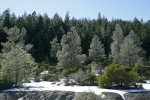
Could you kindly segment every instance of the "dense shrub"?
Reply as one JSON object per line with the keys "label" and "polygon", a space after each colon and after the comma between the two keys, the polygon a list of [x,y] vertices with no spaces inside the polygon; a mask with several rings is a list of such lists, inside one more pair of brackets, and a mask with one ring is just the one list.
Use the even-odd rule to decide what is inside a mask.
{"label": "dense shrub", "polygon": [[49,66],[48,71],[51,73],[55,73],[59,71],[57,69],[56,66]]}
{"label": "dense shrub", "polygon": [[110,88],[113,83],[112,82],[108,76],[104,74],[102,75],[98,78],[98,85],[102,88]]}
{"label": "dense shrub", "polygon": [[85,78],[86,76],[85,85],[94,86],[92,85],[97,85],[97,76],[95,74],[91,73],[86,73],[86,74]]}
{"label": "dense shrub", "polygon": [[82,71],[82,69],[79,69],[77,72],[71,75],[71,78],[75,80],[76,84],[81,85],[85,84],[86,76],[85,77],[85,72]]}
{"label": "dense shrub", "polygon": [[74,83],[73,81],[73,85],[74,84],[76,83],[77,85],[83,85],[81,86],[87,85],[91,86],[92,85],[97,85],[97,76],[92,73],[87,73],[83,71],[82,70],[81,68],[80,70],[79,70],[75,73],[71,75],[71,79],[72,79],[76,82]]}
{"label": "dense shrub", "polygon": [[49,81],[58,81],[59,79],[59,75],[55,74],[49,74]]}
{"label": "dense shrub", "polygon": [[58,75],[56,74],[42,74],[40,77],[41,80],[46,81],[58,81]]}
{"label": "dense shrub", "polygon": [[41,82],[40,77],[37,77],[33,80],[36,82],[40,82],[40,80]]}
{"label": "dense shrub", "polygon": [[109,88],[114,85],[119,86],[127,86],[134,85],[139,79],[138,75],[137,73],[133,71],[131,67],[123,66],[122,66],[118,64],[110,64],[112,65],[108,66],[107,70],[105,71],[103,75],[101,75],[98,79],[98,85],[103,88]]}
{"label": "dense shrub", "polygon": [[41,79],[44,81],[48,81],[50,77],[50,75],[48,74],[43,74],[40,76],[40,80]]}
{"label": "dense shrub", "polygon": [[40,63],[35,63],[34,66],[33,70],[34,69],[33,71],[35,72],[33,72],[35,76],[35,77],[39,75],[39,74],[45,70],[49,70],[49,66],[50,67],[48,64]]}
{"label": "dense shrub", "polygon": [[133,71],[137,72],[141,79],[142,80],[148,80],[150,77],[150,66],[145,66],[141,64],[136,64],[133,69]]}
{"label": "dense shrub", "polygon": [[67,67],[63,68],[63,72],[64,76],[67,76],[78,71],[81,67],[82,69],[82,67],[73,66],[71,67]]}

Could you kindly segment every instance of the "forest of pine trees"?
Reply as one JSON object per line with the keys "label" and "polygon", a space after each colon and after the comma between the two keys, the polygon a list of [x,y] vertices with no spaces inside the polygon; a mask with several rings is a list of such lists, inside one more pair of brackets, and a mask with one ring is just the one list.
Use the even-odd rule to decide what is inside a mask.
{"label": "forest of pine trees", "polygon": [[[82,54],[90,55],[89,54],[90,45],[94,36],[97,35],[103,45],[107,59],[111,57],[115,56],[111,50],[113,48],[113,44],[111,45],[115,38],[115,35],[112,34],[115,33],[119,32],[123,36],[118,36],[120,40],[120,42],[122,41],[123,43],[123,37],[127,36],[132,29],[138,37],[141,42],[141,46],[142,48],[145,52],[145,61],[149,61],[150,51],[150,47],[149,45],[150,41],[149,37],[150,31],[150,21],[143,22],[143,21],[136,18],[135,18],[131,21],[126,21],[119,19],[113,19],[110,21],[105,17],[101,17],[101,16],[100,12],[97,19],[90,19],[84,18],[78,19],[69,17],[69,13],[65,13],[67,14],[63,20],[57,13],[51,18],[45,13],[44,15],[36,14],[36,12],[31,13],[33,14],[27,14],[26,11],[23,15],[17,16],[13,13],[11,13],[9,9],[6,9],[0,16],[0,32],[1,36],[0,38],[0,42],[6,42],[7,40],[7,36],[2,28],[6,27],[10,28],[16,26],[20,29],[24,27],[25,28],[27,32],[25,38],[24,37],[26,45],[27,44],[29,43],[33,45],[33,49],[30,52],[37,62],[41,62],[46,60],[46,59],[50,60],[52,56],[50,56],[51,48],[50,40],[51,42],[56,36],[57,38],[58,43],[60,43],[63,35],[68,33],[71,28],[71,27],[75,27],[81,39],[81,42]],[[0,46],[0,50],[2,50],[2,46]]]}
{"label": "forest of pine trees", "polygon": [[[132,75],[132,68],[138,73],[142,73],[139,75],[143,75],[144,70],[138,70],[142,66],[148,66],[145,68],[149,68],[150,52],[150,20],[143,22],[143,20],[135,18],[130,21],[126,21],[119,19],[113,19],[109,21],[106,17],[102,17],[99,12],[97,19],[90,19],[84,18],[78,19],[69,17],[69,13],[67,11],[65,18],[63,19],[56,13],[51,19],[46,13],[43,15],[37,14],[35,11],[31,14],[24,13],[23,15],[17,16],[8,9],[0,15],[0,44],[1,60],[0,68],[5,71],[9,69],[10,64],[14,66],[23,69],[26,65],[30,70],[30,63],[34,62],[33,66],[46,66],[45,69],[56,69],[52,67],[48,68],[47,66],[58,66],[66,69],[59,69],[65,73],[69,66],[74,70],[76,70],[75,66],[81,67],[82,71],[78,70],[81,72],[86,69],[81,66],[87,66],[90,64],[97,67],[100,66],[104,69],[108,66],[121,66],[117,68],[123,68],[122,66],[128,66],[133,67],[120,70],[121,71],[125,71],[135,77],[136,75]],[[18,75],[14,78],[15,82],[22,78],[17,69],[13,69],[17,73],[13,76]],[[14,51],[17,53],[23,52],[25,54],[20,54],[20,59],[16,55]],[[11,59],[14,59],[14,63],[5,64]],[[24,66],[17,65],[17,60],[20,60],[20,64],[24,64]],[[9,55],[17,57],[16,58],[9,58]],[[4,78],[5,77],[9,78],[8,75],[4,74]],[[43,70],[42,69],[38,70],[36,74]],[[146,77],[148,76],[150,72],[147,72]],[[21,57],[24,57],[25,63]],[[28,74],[28,71],[23,73]],[[92,63],[96,61],[96,64]],[[118,63],[120,65],[114,65]],[[20,76],[19,79],[17,76]],[[113,63],[113,65],[109,65]]]}

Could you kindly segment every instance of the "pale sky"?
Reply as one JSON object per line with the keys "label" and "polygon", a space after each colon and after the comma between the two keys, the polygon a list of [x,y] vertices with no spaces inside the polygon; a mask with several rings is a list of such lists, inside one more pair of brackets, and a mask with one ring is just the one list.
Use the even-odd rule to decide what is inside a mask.
{"label": "pale sky", "polygon": [[54,17],[52,16],[56,13],[58,13],[63,19],[65,15],[68,10],[70,13],[70,15],[71,19],[74,15],[74,17],[79,19],[84,17],[92,19],[95,18],[97,18],[99,12],[110,20],[113,18],[120,18],[124,20],[133,20],[136,16],[140,21],[141,17],[144,21],[146,21],[150,19],[150,0],[0,0],[0,14],[2,14],[8,7],[10,10],[12,14],[12,12],[14,13],[18,16],[19,15],[21,15],[26,11],[28,15],[34,11],[43,15],[45,13],[46,13],[50,16],[48,17]]}

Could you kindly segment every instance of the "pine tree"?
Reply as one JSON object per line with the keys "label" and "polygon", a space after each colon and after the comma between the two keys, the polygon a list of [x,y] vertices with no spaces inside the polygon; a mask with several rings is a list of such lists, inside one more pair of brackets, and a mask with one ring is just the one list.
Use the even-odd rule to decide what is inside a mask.
{"label": "pine tree", "polygon": [[23,37],[25,36],[26,32],[26,31],[23,27],[21,31],[20,30],[20,29],[15,26],[15,27],[8,29],[9,28],[4,28],[4,31],[7,33],[8,37],[8,41],[5,43],[1,43],[3,47],[3,53],[1,54],[2,58],[1,60],[2,72],[2,78],[7,81],[10,82],[15,82],[15,86],[19,85],[17,84],[23,81],[23,79],[27,79],[31,72],[31,65],[34,61],[34,60],[31,55],[26,52],[32,48],[32,45],[29,44],[27,45],[24,44],[24,40]]}
{"label": "pine tree", "polygon": [[64,31],[67,33],[69,31],[70,25],[70,19],[69,12],[68,10],[65,16],[64,23]]}
{"label": "pine tree", "polygon": [[69,23],[70,17],[69,16],[69,12],[68,10],[65,16],[64,23],[68,25]]}
{"label": "pine tree", "polygon": [[109,58],[109,55],[111,50],[110,46],[112,41],[111,34],[112,36],[111,27],[108,25],[106,29],[105,43],[104,46],[105,44],[105,49],[106,57]]}
{"label": "pine tree", "polygon": [[120,51],[121,45],[123,41],[123,32],[121,26],[118,24],[116,24],[115,28],[115,32],[114,30],[112,38],[113,39],[113,43],[111,43],[111,50],[113,61],[113,62],[118,63],[120,62],[118,62],[120,59],[119,55]]}
{"label": "pine tree", "polygon": [[142,57],[142,55],[143,51],[141,47],[141,43],[137,35],[138,34],[135,34],[133,30],[131,30],[128,36],[126,36],[124,40],[122,46],[121,44],[120,54],[120,58],[121,62],[120,63],[127,66],[134,66],[136,62],[137,63],[139,61],[141,61]]}
{"label": "pine tree", "polygon": [[57,59],[56,55],[59,50],[60,50],[60,45],[57,43],[58,41],[56,36],[53,40],[53,41],[50,42],[51,46],[50,56],[52,59],[54,64],[55,62],[56,64]]}
{"label": "pine tree", "polygon": [[77,31],[76,31],[75,27],[72,27],[68,33],[63,35],[62,39],[61,40],[61,51],[58,51],[57,55],[59,63],[58,62],[59,66],[66,67],[77,66],[81,66],[85,58],[85,55],[82,55],[81,52],[81,41]]}
{"label": "pine tree", "polygon": [[10,9],[8,9],[4,11],[3,14],[4,19],[3,22],[3,27],[7,27],[10,28],[11,27],[11,23],[10,19],[11,15],[10,13]]}
{"label": "pine tree", "polygon": [[17,45],[17,46],[14,47],[16,48],[12,48],[9,52],[5,53],[2,54],[3,58],[1,63],[2,69],[2,75],[3,79],[8,81],[9,82],[14,82],[16,87],[17,85],[19,85],[17,84],[23,81],[23,79],[27,79],[31,74],[31,68],[32,70],[31,66],[34,60],[33,60],[32,56],[25,51],[21,46]]}
{"label": "pine tree", "polygon": [[101,62],[99,61],[105,58],[105,54],[103,46],[100,40],[99,41],[99,37],[96,35],[95,35],[92,40],[89,51],[89,58],[93,61],[98,62],[96,63]]}

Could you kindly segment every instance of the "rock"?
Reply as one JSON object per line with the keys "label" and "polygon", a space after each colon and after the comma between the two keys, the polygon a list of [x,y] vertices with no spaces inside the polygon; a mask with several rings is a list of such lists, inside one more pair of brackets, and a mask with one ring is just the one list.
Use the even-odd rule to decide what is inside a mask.
{"label": "rock", "polygon": [[[106,100],[124,100],[121,95],[117,93],[108,92],[104,92],[101,94],[105,95]],[[125,98],[125,100],[126,100],[126,99]]]}
{"label": "rock", "polygon": [[[26,92],[28,91],[20,92],[21,91],[17,92],[1,92],[0,95],[0,100],[73,100],[75,97],[76,96],[80,94],[80,95],[84,94],[84,92],[80,93],[78,93],[67,91],[36,91],[30,92],[32,91],[28,92],[30,91]],[[141,92],[139,93],[128,93],[124,94],[124,96],[125,100],[150,100],[150,92]],[[106,100],[123,100],[123,99],[120,94],[109,92],[104,92],[102,93],[106,96]]]}
{"label": "rock", "polygon": [[67,91],[69,92],[57,91],[36,91],[32,92],[10,92],[0,93],[0,100],[72,100],[74,98],[75,94],[75,92],[71,92]]}
{"label": "rock", "polygon": [[125,99],[126,100],[150,100],[150,92],[141,92],[139,93],[127,93],[124,95]]}

